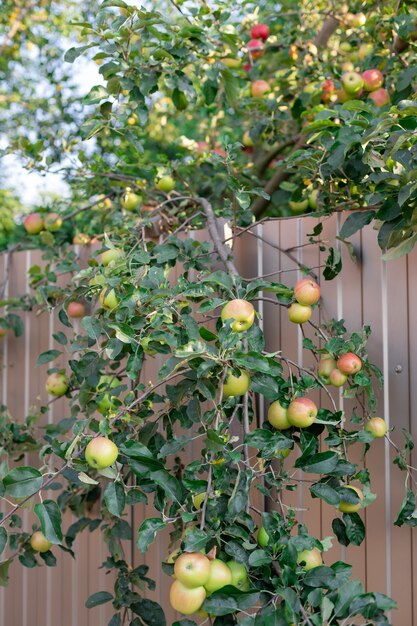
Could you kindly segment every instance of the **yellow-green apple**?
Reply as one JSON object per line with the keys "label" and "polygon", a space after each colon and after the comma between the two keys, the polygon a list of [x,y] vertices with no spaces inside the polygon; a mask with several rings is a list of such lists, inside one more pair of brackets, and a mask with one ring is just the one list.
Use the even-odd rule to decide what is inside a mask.
{"label": "yellow-green apple", "polygon": [[121,384],[118,378],[111,375],[102,375],[99,380],[97,388],[97,392],[101,393],[105,392],[103,396],[97,403],[97,409],[100,413],[104,415],[108,413],[114,406],[114,396],[111,396],[109,392],[105,391],[105,390],[114,388]]}
{"label": "yellow-green apple", "polygon": [[348,54],[352,52],[352,45],[347,42],[341,42],[339,46],[339,51],[343,54]]}
{"label": "yellow-green apple", "polygon": [[339,357],[337,361],[337,366],[339,370],[343,373],[347,375],[353,375],[360,371],[362,367],[362,363],[361,358],[354,354],[355,353],[348,352]]}
{"label": "yellow-green apple", "polygon": [[309,195],[308,198],[309,208],[314,211],[317,210],[318,206],[318,202],[319,190],[317,189],[313,189]]}
{"label": "yellow-green apple", "polygon": [[48,213],[45,218],[44,221],[44,225],[47,230],[51,232],[53,232],[59,230],[62,225],[63,221],[61,216],[56,213]]}
{"label": "yellow-green apple", "polygon": [[96,469],[104,469],[114,464],[118,456],[118,448],[115,443],[106,437],[100,436],[92,439],[87,446],[85,450],[85,458],[89,466]]}
{"label": "yellow-green apple", "polygon": [[283,407],[277,399],[276,401],[272,402],[268,410],[267,418],[270,424],[275,428],[279,430],[285,430],[291,427],[290,423],[287,416],[287,408]]}
{"label": "yellow-green apple", "polygon": [[323,564],[321,553],[317,548],[314,548],[310,550],[305,550],[299,553],[297,557],[297,563],[302,566],[304,570],[308,571],[314,568],[319,566]]}
{"label": "yellow-green apple", "polygon": [[208,594],[213,593],[223,587],[232,583],[232,574],[227,564],[219,559],[214,559],[210,561],[210,574],[208,579],[204,586]]}
{"label": "yellow-green apple", "polygon": [[278,450],[274,453],[274,457],[278,459],[284,460],[285,459],[289,456],[292,450],[291,448],[287,448]]}
{"label": "yellow-green apple", "polygon": [[372,44],[368,43],[367,44],[363,44],[359,47],[358,54],[358,59],[361,61],[365,60],[368,56],[372,55],[374,50],[374,46]]}
{"label": "yellow-green apple", "polygon": [[304,278],[297,282],[294,288],[294,296],[298,303],[305,306],[310,305],[317,303],[320,298],[320,287],[315,281],[310,278]]}
{"label": "yellow-green apple", "polygon": [[174,575],[181,583],[190,588],[204,586],[208,581],[210,576],[211,564],[210,560],[205,555],[200,552],[184,552],[177,559],[174,566]]}
{"label": "yellow-green apple", "polygon": [[365,430],[371,433],[376,438],[380,438],[384,437],[387,432],[387,425],[384,419],[380,417],[373,417],[368,420],[365,426]]}
{"label": "yellow-green apple", "polygon": [[293,214],[301,214],[305,212],[309,207],[309,203],[308,198],[300,201],[291,201],[291,199],[288,203],[291,210]]}
{"label": "yellow-green apple", "polygon": [[67,305],[67,313],[69,317],[74,318],[80,318],[84,317],[86,312],[84,304],[80,302],[75,301],[71,302]]}
{"label": "yellow-green apple", "polygon": [[336,361],[330,354],[323,354],[320,358],[318,366],[318,376],[323,382],[328,383],[329,381],[329,377],[331,373],[337,366]]}
{"label": "yellow-green apple", "polygon": [[390,96],[388,91],[384,88],[379,88],[369,94],[369,97],[377,107],[381,107],[385,106],[390,103]]}
{"label": "yellow-green apple", "polygon": [[164,175],[155,182],[155,184],[156,188],[160,191],[162,191],[167,193],[173,190],[175,186],[175,181],[172,176],[168,175]]}
{"label": "yellow-green apple", "polygon": [[247,372],[243,370],[240,370],[240,376],[234,376],[231,370],[228,372],[223,388],[223,393],[224,397],[232,397],[244,395],[248,391],[250,384],[250,378]]}
{"label": "yellow-green apple", "polygon": [[253,59],[255,59],[260,58],[263,54],[263,45],[262,40],[258,39],[251,39],[247,44],[247,48],[250,55]]}
{"label": "yellow-green apple", "polygon": [[288,319],[292,322],[297,324],[301,324],[307,322],[311,318],[312,312],[311,306],[305,306],[298,303],[294,301],[288,309]]}
{"label": "yellow-green apple", "polygon": [[264,80],[256,80],[251,83],[251,95],[254,97],[259,98],[270,92],[271,88],[268,82]]}
{"label": "yellow-green apple", "polygon": [[342,372],[336,367],[331,372],[329,376],[329,383],[335,387],[340,387],[344,385],[346,383],[347,379],[347,375]]}
{"label": "yellow-green apple", "polygon": [[142,201],[142,197],[133,192],[128,188],[124,194],[123,194],[121,202],[121,206],[126,210],[131,211],[135,210],[140,204]]}
{"label": "yellow-green apple", "polygon": [[175,580],[172,585],[170,591],[170,602],[173,609],[185,615],[191,615],[197,612],[203,604],[206,597],[206,590],[202,585],[192,588],[190,588],[185,585],[179,580]]}
{"label": "yellow-green apple", "polygon": [[63,396],[67,391],[69,387],[69,383],[67,377],[62,373],[53,373],[48,376],[46,381],[45,388],[48,394],[58,397]]}
{"label": "yellow-green apple", "polygon": [[261,39],[265,42],[268,38],[270,33],[270,29],[269,28],[266,24],[261,23],[253,26],[252,27],[250,32],[252,40],[253,39]]}
{"label": "yellow-green apple", "polygon": [[367,20],[366,15],[362,13],[355,14],[351,13],[347,13],[345,17],[345,21],[352,27],[354,28],[358,28],[365,25]]}
{"label": "yellow-green apple", "polygon": [[107,266],[118,259],[123,256],[123,251],[119,249],[113,248],[115,249],[109,249],[105,251],[101,254],[101,262],[103,266]]}
{"label": "yellow-green apple", "polygon": [[343,500],[339,502],[338,508],[341,512],[346,513],[352,513],[356,512],[361,508],[362,504],[363,494],[361,490],[355,486],[347,485],[345,488],[350,489],[356,493],[360,501],[356,503],[351,503]]}
{"label": "yellow-green apple", "polygon": [[37,531],[32,534],[30,540],[30,544],[33,550],[37,552],[44,553],[50,550],[52,543],[46,539],[45,535],[41,531]]}
{"label": "yellow-green apple", "polygon": [[362,77],[365,91],[372,92],[378,89],[383,86],[384,78],[382,72],[377,69],[368,69],[362,73]]}
{"label": "yellow-green apple", "polygon": [[363,88],[364,82],[360,74],[356,72],[345,72],[342,76],[341,80],[343,88],[348,95],[358,95]]}
{"label": "yellow-green apple", "polygon": [[201,492],[199,493],[194,495],[192,499],[193,501],[194,508],[198,510],[199,509],[200,509],[205,499],[206,493],[207,492]]}
{"label": "yellow-green apple", "polygon": [[78,233],[74,235],[73,240],[73,244],[76,245],[87,245],[90,243],[90,239],[89,235],[82,233]]}
{"label": "yellow-green apple", "polygon": [[108,310],[113,310],[118,306],[119,302],[114,289],[109,290],[105,287],[100,293],[99,299],[102,307]]}
{"label": "yellow-green apple", "polygon": [[265,547],[269,544],[270,540],[270,538],[267,532],[263,526],[261,526],[258,531],[257,539],[258,543],[261,547]]}
{"label": "yellow-green apple", "polygon": [[242,138],[242,142],[245,147],[253,147],[255,144],[253,140],[250,135],[249,131],[245,131]]}
{"label": "yellow-green apple", "polygon": [[26,230],[29,234],[37,234],[44,230],[44,222],[42,216],[38,213],[30,213],[23,221],[23,225]]}
{"label": "yellow-green apple", "polygon": [[354,64],[350,61],[345,61],[341,66],[342,71],[345,72],[350,72],[355,70],[355,68]]}
{"label": "yellow-green apple", "polygon": [[253,325],[255,318],[255,310],[252,304],[245,300],[239,299],[235,299],[228,302],[222,309],[221,316],[222,321],[230,319],[236,320],[231,325],[232,331],[241,332],[247,330]]}
{"label": "yellow-green apple", "polygon": [[231,584],[239,589],[243,591],[247,590],[249,585],[248,582],[248,577],[246,568],[243,564],[239,563],[235,560],[227,561],[227,564],[231,572],[232,578]]}
{"label": "yellow-green apple", "polygon": [[288,411],[288,419],[292,426],[299,428],[306,428],[312,425],[316,419],[318,411],[317,407],[313,401],[305,397],[299,397],[301,398],[296,398],[289,404]]}
{"label": "yellow-green apple", "polygon": [[241,65],[241,59],[237,58],[229,57],[225,57],[221,59],[224,65],[231,69],[239,68]]}

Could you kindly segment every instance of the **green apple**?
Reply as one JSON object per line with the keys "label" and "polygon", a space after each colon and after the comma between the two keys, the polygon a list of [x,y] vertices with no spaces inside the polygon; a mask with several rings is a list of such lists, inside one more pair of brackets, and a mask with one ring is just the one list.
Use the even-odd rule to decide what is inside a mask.
{"label": "green apple", "polygon": [[231,572],[232,577],[231,584],[236,587],[242,591],[246,591],[249,587],[248,577],[246,568],[243,564],[239,563],[235,560],[227,561],[227,565]]}
{"label": "green apple", "polygon": [[303,199],[305,200],[297,201],[289,201],[289,206],[293,214],[301,214],[303,213],[308,209],[309,205],[309,200],[307,199]]}
{"label": "green apple", "polygon": [[195,494],[193,497],[193,504],[195,509],[199,510],[201,507],[204,501],[206,496],[206,492],[200,492],[202,493]]}
{"label": "green apple", "polygon": [[45,535],[41,531],[37,531],[32,534],[30,540],[30,544],[32,548],[35,552],[44,553],[50,550],[52,543],[46,539]]}
{"label": "green apple", "polygon": [[373,434],[374,438],[382,438],[386,435],[387,431],[387,425],[384,419],[380,417],[373,417],[368,420],[365,426],[365,430]]}
{"label": "green apple", "polygon": [[255,310],[252,304],[245,300],[235,299],[228,302],[222,309],[221,316],[222,321],[229,319],[235,320],[231,325],[232,330],[236,332],[242,332],[249,329],[253,325],[255,318]]}
{"label": "green apple", "polygon": [[363,494],[361,490],[355,486],[347,485],[346,488],[355,491],[359,499],[359,503],[351,503],[343,500],[339,502],[338,508],[340,512],[347,513],[352,513],[356,512],[361,508],[362,504]]}
{"label": "green apple", "polygon": [[314,548],[310,550],[305,550],[299,553],[297,559],[297,564],[302,565],[304,570],[308,571],[323,564],[321,553],[317,548]]}
{"label": "green apple", "polygon": [[191,615],[199,611],[206,598],[206,590],[202,585],[192,588],[188,587],[179,580],[175,580],[172,585],[170,591],[170,602],[173,609],[185,615]]}
{"label": "green apple", "polygon": [[[102,375],[99,380],[97,388],[97,392],[101,393],[105,390],[109,388],[114,388],[120,385],[120,380],[116,377],[109,375]],[[107,391],[97,403],[97,409],[100,413],[104,415],[108,413],[114,406],[113,395],[112,397]]]}
{"label": "green apple", "polygon": [[358,59],[361,61],[365,60],[368,57],[372,55],[374,51],[374,45],[370,43],[366,43],[368,44],[363,44],[359,47],[358,54]]}
{"label": "green apple", "polygon": [[288,317],[289,321],[297,324],[301,324],[307,322],[311,318],[312,312],[311,306],[305,306],[298,303],[294,301],[288,309]]}
{"label": "green apple", "polygon": [[320,357],[320,360],[318,366],[318,376],[324,383],[329,384],[329,379],[331,372],[337,367],[336,360],[329,354],[325,354]]}
{"label": "green apple", "polygon": [[342,86],[345,91],[348,95],[355,95],[353,96],[359,95],[360,91],[364,88],[364,81],[361,75],[356,72],[352,71],[350,72],[345,72],[341,78]]}
{"label": "green apple", "polygon": [[140,196],[133,192],[129,189],[127,189],[123,196],[121,201],[121,205],[125,210],[129,211],[133,211],[141,204],[142,200],[141,196]]}
{"label": "green apple", "polygon": [[111,249],[107,250],[101,254],[101,262],[103,266],[107,266],[118,259],[123,256],[123,251],[118,249]]}
{"label": "green apple", "polygon": [[115,443],[106,437],[100,436],[92,439],[87,446],[85,450],[85,458],[90,467],[97,469],[104,469],[114,464],[118,456],[118,448]]}
{"label": "green apple", "polygon": [[203,554],[199,552],[184,552],[177,559],[174,566],[174,572],[176,579],[189,588],[204,586],[210,578],[211,564],[210,560]]}
{"label": "green apple", "polygon": [[59,373],[54,373],[49,375],[46,381],[45,388],[48,394],[58,397],[64,396],[69,387],[69,383],[67,378],[65,374]]}
{"label": "green apple", "polygon": [[240,376],[234,376],[230,370],[227,376],[223,388],[223,396],[227,398],[228,397],[232,397],[244,395],[248,391],[250,384],[250,378],[247,372],[243,370],[240,370]]}
{"label": "green apple", "polygon": [[313,189],[310,194],[308,198],[309,208],[313,211],[317,210],[318,206],[318,202],[319,190],[317,189]]}
{"label": "green apple", "polygon": [[114,310],[118,306],[119,302],[114,289],[109,290],[105,287],[101,292],[99,298],[101,305],[104,309],[110,310]]}
{"label": "green apple", "polygon": [[270,540],[270,538],[264,527],[263,526],[259,528],[257,538],[258,543],[261,547],[265,547],[269,544]]}
{"label": "green apple", "polygon": [[168,175],[165,175],[158,179],[155,183],[156,188],[160,191],[166,192],[167,193],[173,190],[175,186],[175,181],[172,176]]}
{"label": "green apple", "polygon": [[232,574],[227,564],[219,559],[214,559],[210,561],[210,574],[208,579],[204,586],[208,594],[214,593],[216,591],[227,585],[232,584]]}
{"label": "green apple", "polygon": [[277,399],[276,401],[272,402],[268,410],[267,418],[270,424],[275,428],[279,430],[285,430],[291,427],[287,414],[287,408],[283,407]]}

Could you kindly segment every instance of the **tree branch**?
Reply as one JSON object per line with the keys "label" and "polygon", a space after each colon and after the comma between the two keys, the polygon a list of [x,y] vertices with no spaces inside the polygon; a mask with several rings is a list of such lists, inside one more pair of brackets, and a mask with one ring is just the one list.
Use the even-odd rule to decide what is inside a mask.
{"label": "tree branch", "polygon": [[330,38],[337,28],[339,23],[337,19],[333,16],[329,16],[323,24],[314,41],[315,45],[320,48],[325,48],[327,45]]}
{"label": "tree branch", "polygon": [[298,133],[297,135],[286,140],[280,143],[275,145],[270,151],[260,157],[256,163],[258,176],[261,176],[276,156],[284,151],[288,147],[294,145],[298,140],[300,136]]}
{"label": "tree branch", "polygon": [[205,198],[198,197],[198,200],[206,216],[209,233],[216,251],[227,269],[232,275],[237,276],[238,272],[235,265],[230,257],[230,250],[223,242],[220,236],[218,228],[218,222],[211,205]]}

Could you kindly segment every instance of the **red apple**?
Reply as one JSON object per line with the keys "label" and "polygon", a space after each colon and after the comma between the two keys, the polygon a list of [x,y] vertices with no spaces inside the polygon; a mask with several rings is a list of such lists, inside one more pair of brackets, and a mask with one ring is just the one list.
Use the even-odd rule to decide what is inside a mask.
{"label": "red apple", "polygon": [[294,294],[295,298],[299,304],[306,306],[316,304],[320,298],[320,288],[318,284],[313,280],[309,278],[305,278],[297,282],[294,288]]}
{"label": "red apple", "polygon": [[48,213],[45,218],[44,221],[44,225],[47,230],[51,232],[55,232],[55,231],[59,230],[62,225],[63,221],[61,216],[59,214],[55,213]]}
{"label": "red apple", "polygon": [[310,550],[305,550],[299,553],[297,559],[297,563],[301,565],[305,571],[308,571],[323,564],[321,553],[317,548],[314,548]]}
{"label": "red apple", "polygon": [[247,63],[243,65],[242,68],[245,72],[249,72],[252,68],[253,66],[249,63]]}
{"label": "red apple", "polygon": [[288,419],[287,412],[287,408],[283,407],[277,399],[269,406],[267,417],[270,424],[275,428],[279,430],[284,430],[290,428],[291,424]]}
{"label": "red apple", "polygon": [[347,379],[347,375],[342,372],[336,367],[331,372],[329,376],[329,383],[335,387],[340,387],[344,385],[346,383]]}
{"label": "red apple", "polygon": [[58,397],[63,396],[67,391],[69,387],[69,383],[67,378],[65,374],[59,373],[54,373],[49,375],[46,381],[45,388],[48,394]]}
{"label": "red apple", "polygon": [[174,565],[174,572],[176,579],[186,586],[190,588],[198,587],[206,584],[210,578],[211,564],[210,560],[203,554],[199,552],[185,552],[179,556]]}
{"label": "red apple", "polygon": [[369,96],[377,107],[381,107],[385,106],[390,103],[390,96],[388,91],[384,88],[380,88],[370,93]]}
{"label": "red apple", "polygon": [[288,319],[292,322],[297,324],[301,324],[307,322],[311,318],[312,312],[311,306],[304,306],[296,302],[288,308]]}
{"label": "red apple", "polygon": [[321,380],[327,384],[329,382],[329,378],[331,373],[336,367],[336,360],[329,354],[325,355],[321,355],[318,367],[318,375]]}
{"label": "red apple", "polygon": [[104,469],[114,464],[118,456],[118,448],[115,443],[106,437],[100,436],[92,439],[87,446],[85,450],[85,458],[90,467],[97,469]]}
{"label": "red apple", "polygon": [[257,98],[262,97],[266,94],[271,90],[270,86],[268,82],[264,80],[257,80],[251,83],[251,92],[252,96]]}
{"label": "red apple", "polygon": [[270,33],[270,31],[269,27],[265,24],[259,23],[261,24],[254,25],[251,29],[251,38],[254,39],[261,39],[265,42],[268,38]]}
{"label": "red apple", "polygon": [[37,234],[44,230],[44,224],[42,216],[38,213],[30,213],[23,221],[24,227],[29,234]]}
{"label": "red apple", "polygon": [[251,58],[253,59],[257,59],[263,55],[263,45],[262,40],[258,39],[251,39],[247,44],[247,48]]}
{"label": "red apple", "polygon": [[67,313],[69,317],[74,318],[81,318],[85,316],[85,305],[80,302],[73,301],[68,304],[67,309]]}
{"label": "red apple", "polygon": [[350,485],[346,485],[346,488],[355,491],[359,498],[359,503],[351,503],[343,500],[339,502],[338,508],[341,512],[346,513],[352,513],[356,512],[361,508],[363,496],[362,492],[359,488]]}
{"label": "red apple", "polygon": [[333,81],[331,80],[325,80],[322,84],[322,94],[321,98],[323,102],[327,102],[330,101],[331,97],[335,90],[335,86]]}
{"label": "red apple", "polygon": [[343,88],[348,95],[358,95],[363,88],[364,82],[360,74],[356,72],[347,72],[343,74],[341,81]]}
{"label": "red apple", "polygon": [[191,615],[195,613],[200,609],[206,598],[206,590],[202,585],[192,588],[190,588],[185,585],[179,580],[175,580],[172,585],[170,591],[170,602],[173,609],[185,615]]}
{"label": "red apple", "polygon": [[293,400],[289,405],[287,414],[289,422],[294,426],[298,428],[306,428],[312,425],[317,417],[318,409],[314,402],[308,398],[304,397],[300,397]]}
{"label": "red apple", "polygon": [[222,321],[229,319],[235,320],[231,325],[232,330],[236,332],[241,332],[249,329],[253,325],[255,318],[255,310],[252,304],[245,300],[235,299],[228,302],[222,309],[221,316]]}
{"label": "red apple", "polygon": [[339,370],[343,373],[347,375],[352,375],[356,373],[361,370],[362,366],[362,362],[360,358],[356,355],[350,352],[348,352],[340,357],[337,361],[337,366]]}
{"label": "red apple", "polygon": [[386,435],[387,431],[387,425],[384,419],[380,417],[373,417],[367,421],[365,426],[365,430],[373,434],[374,438],[382,438]]}
{"label": "red apple", "polygon": [[382,87],[384,80],[383,74],[377,69],[369,69],[362,73],[362,77],[364,85],[364,89],[369,92],[372,92]]}

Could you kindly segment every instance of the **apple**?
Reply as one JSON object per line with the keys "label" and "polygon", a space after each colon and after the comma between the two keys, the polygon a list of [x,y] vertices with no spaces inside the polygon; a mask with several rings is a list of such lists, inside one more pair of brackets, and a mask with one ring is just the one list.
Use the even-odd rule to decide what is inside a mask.
{"label": "apple", "polygon": [[335,90],[335,86],[333,81],[331,80],[325,80],[322,84],[322,94],[321,98],[323,102],[327,102],[330,101],[331,97]]}
{"label": "apple", "polygon": [[365,430],[373,434],[374,438],[382,438],[386,435],[387,431],[387,425],[384,419],[380,417],[373,417],[367,421],[365,426]]}
{"label": "apple", "polygon": [[305,306],[295,302],[288,308],[288,319],[292,322],[297,324],[301,324],[307,322],[311,318],[312,312],[311,306]]}
{"label": "apple", "polygon": [[283,460],[287,458],[290,454],[292,450],[291,448],[286,448],[276,451],[274,455],[275,457],[275,458]]}
{"label": "apple", "polygon": [[251,39],[247,44],[247,48],[251,58],[255,59],[260,58],[263,54],[263,44],[261,40],[259,39]]}
{"label": "apple", "polygon": [[104,309],[111,310],[115,309],[118,306],[119,302],[114,289],[109,290],[105,287],[101,292],[99,298],[101,305]]}
{"label": "apple", "polygon": [[252,304],[247,301],[239,299],[235,299],[228,302],[222,309],[221,316],[222,321],[229,319],[235,320],[231,325],[232,330],[236,332],[241,332],[249,329],[253,325],[255,318],[255,310]]}
{"label": "apple", "polygon": [[355,67],[353,63],[349,61],[347,61],[342,64],[341,68],[343,72],[350,72],[355,70]]}
{"label": "apple", "polygon": [[329,383],[335,387],[340,387],[344,385],[346,383],[347,379],[347,375],[342,372],[336,367],[331,372],[329,376]]}
{"label": "apple", "polygon": [[107,250],[101,254],[101,262],[103,266],[107,266],[118,259],[123,256],[123,251],[119,249],[109,249]]}
{"label": "apple", "polygon": [[0,338],[4,337],[7,333],[7,329],[6,329],[2,327],[0,327]]}
{"label": "apple", "polygon": [[58,231],[62,225],[63,221],[61,216],[56,213],[48,213],[45,218],[44,221],[44,226],[48,231],[53,232]]}
{"label": "apple", "polygon": [[308,571],[323,564],[321,553],[317,548],[314,548],[310,550],[305,550],[299,553],[297,559],[297,564],[301,565],[305,571]]}
{"label": "apple", "polygon": [[29,234],[37,234],[44,230],[44,224],[42,216],[38,213],[30,213],[23,221],[23,225],[26,230]]}
{"label": "apple", "polygon": [[232,397],[244,395],[248,391],[250,384],[250,378],[247,372],[243,370],[240,370],[240,375],[237,377],[233,375],[230,370],[227,376],[223,388],[223,396],[227,398],[228,397]]}
{"label": "apple", "polygon": [[241,64],[241,59],[237,59],[232,57],[224,57],[226,58],[222,58],[222,60],[223,64],[227,66],[228,68],[233,69],[239,68]]}
{"label": "apple", "polygon": [[114,397],[106,390],[110,388],[111,389],[117,387],[121,382],[118,378],[111,375],[102,375],[99,380],[99,382],[96,391],[101,394],[103,393],[102,397],[97,403],[97,409],[100,413],[104,415],[108,413],[114,406]]}
{"label": "apple", "polygon": [[361,61],[365,60],[368,56],[372,55],[374,50],[374,46],[372,44],[368,43],[369,44],[362,44],[359,49],[358,52],[358,59]]}
{"label": "apple", "polygon": [[364,86],[364,82],[360,74],[356,72],[345,72],[342,76],[341,80],[343,88],[348,95],[358,95],[361,90],[362,90]]}
{"label": "apple", "polygon": [[259,529],[257,537],[258,544],[262,547],[266,547],[269,543],[270,542],[270,538],[264,527],[263,526],[259,528]]}
{"label": "apple", "polygon": [[303,199],[305,200],[297,201],[289,201],[288,203],[292,213],[297,214],[301,214],[305,212],[308,208],[309,207],[309,203],[308,199]]}
{"label": "apple", "polygon": [[251,71],[252,67],[253,67],[251,63],[247,63],[243,65],[242,69],[246,72],[247,72]]}
{"label": "apple", "polygon": [[227,564],[219,559],[213,559],[210,563],[210,574],[208,579],[204,586],[208,594],[213,593],[223,587],[232,583],[232,574]]}
{"label": "apple", "polygon": [[102,436],[99,436],[92,439],[87,446],[85,450],[85,458],[89,466],[96,469],[104,469],[114,464],[118,456],[118,448],[115,443],[106,437]]}
{"label": "apple", "polygon": [[48,376],[46,381],[45,388],[48,394],[58,397],[63,396],[67,391],[69,387],[69,383],[67,378],[65,374],[59,373],[53,373]]}
{"label": "apple", "polygon": [[231,571],[232,579],[230,584],[234,586],[243,591],[247,590],[249,586],[248,581],[248,577],[246,568],[243,564],[239,563],[235,560],[227,561],[227,565]]}
{"label": "apple", "polygon": [[142,202],[142,198],[138,195],[129,189],[127,189],[123,196],[121,201],[121,205],[124,209],[128,211],[132,211],[136,209],[140,204]]}
{"label": "apple", "polygon": [[201,507],[204,501],[206,496],[206,492],[200,492],[202,493],[195,494],[192,499],[193,503],[195,509],[199,510]]}
{"label": "apple", "polygon": [[372,92],[382,87],[384,80],[383,74],[377,69],[369,69],[362,73],[362,77],[365,91]]}
{"label": "apple", "polygon": [[206,584],[210,578],[211,562],[205,555],[199,552],[184,552],[177,559],[174,566],[174,573],[176,578],[187,587],[192,588],[201,586]]}
{"label": "apple", "polygon": [[329,378],[332,371],[337,367],[336,360],[329,354],[325,355],[321,355],[318,367],[318,375],[321,380],[327,384],[329,382]]}
{"label": "apple", "polygon": [[255,143],[251,137],[249,131],[245,131],[242,138],[242,142],[245,147],[252,147],[256,144]]}
{"label": "apple", "polygon": [[74,318],[80,318],[84,317],[86,312],[84,304],[80,302],[74,301],[69,303],[66,310],[69,317]]}
{"label": "apple", "polygon": [[295,398],[289,405],[288,410],[288,419],[292,426],[299,428],[307,428],[313,424],[317,416],[318,411],[317,407],[313,401],[305,397]]}
{"label": "apple", "polygon": [[74,235],[73,240],[73,244],[76,245],[87,245],[90,243],[90,239],[89,235],[82,233],[78,233]]}
{"label": "apple", "polygon": [[347,42],[341,42],[339,46],[339,51],[343,54],[348,54],[352,52],[352,45]]}
{"label": "apple", "polygon": [[358,28],[365,25],[367,20],[365,14],[361,13],[356,14],[350,13],[348,13],[345,17],[346,22],[352,27],[354,28]]}
{"label": "apple", "polygon": [[390,96],[388,91],[384,88],[379,88],[369,94],[369,98],[373,101],[374,105],[378,107],[381,107],[385,106],[390,103]]}
{"label": "apple", "polygon": [[164,175],[166,176],[162,176],[159,180],[155,181],[155,185],[158,190],[162,191],[167,193],[173,190],[175,186],[175,181],[172,176],[168,175]]}
{"label": "apple", "polygon": [[338,358],[337,362],[337,366],[339,370],[343,373],[347,375],[352,375],[356,373],[361,370],[362,366],[362,362],[360,358],[356,355],[350,352],[348,352]]}
{"label": "apple", "polygon": [[251,83],[251,95],[254,97],[258,98],[262,97],[269,92],[270,92],[271,88],[268,82],[264,80],[257,80]]}
{"label": "apple", "polygon": [[338,89],[336,93],[337,95],[338,101],[342,104],[355,98],[355,96],[349,94],[342,88],[340,89]]}
{"label": "apple", "polygon": [[41,531],[37,531],[32,534],[30,540],[30,544],[32,548],[35,552],[44,553],[50,550],[52,543],[46,539],[45,535]]}
{"label": "apple", "polygon": [[170,602],[173,609],[185,615],[190,615],[197,612],[203,604],[206,597],[206,591],[203,586],[199,586],[192,588],[190,588],[185,585],[179,580],[175,580],[172,585],[170,591]]}
{"label": "apple", "polygon": [[291,427],[290,423],[287,416],[287,408],[283,407],[277,399],[276,401],[272,402],[268,410],[267,418],[270,424],[275,428],[279,430],[285,430]]}
{"label": "apple", "polygon": [[312,305],[318,302],[320,298],[320,288],[318,284],[313,280],[309,278],[305,278],[297,282],[294,288],[294,296],[298,303],[304,306]]}
{"label": "apple", "polygon": [[350,485],[346,485],[346,488],[355,491],[360,501],[356,504],[344,501],[340,501],[338,508],[340,512],[347,513],[352,513],[356,512],[361,508],[362,504],[363,495],[362,491],[358,488]]}
{"label": "apple", "polygon": [[317,189],[313,189],[308,198],[309,208],[314,211],[317,210],[318,206],[318,202],[319,190]]}
{"label": "apple", "polygon": [[270,30],[268,26],[265,24],[259,23],[261,24],[254,25],[251,29],[250,33],[252,39],[261,39],[265,42],[267,40],[270,34]]}

